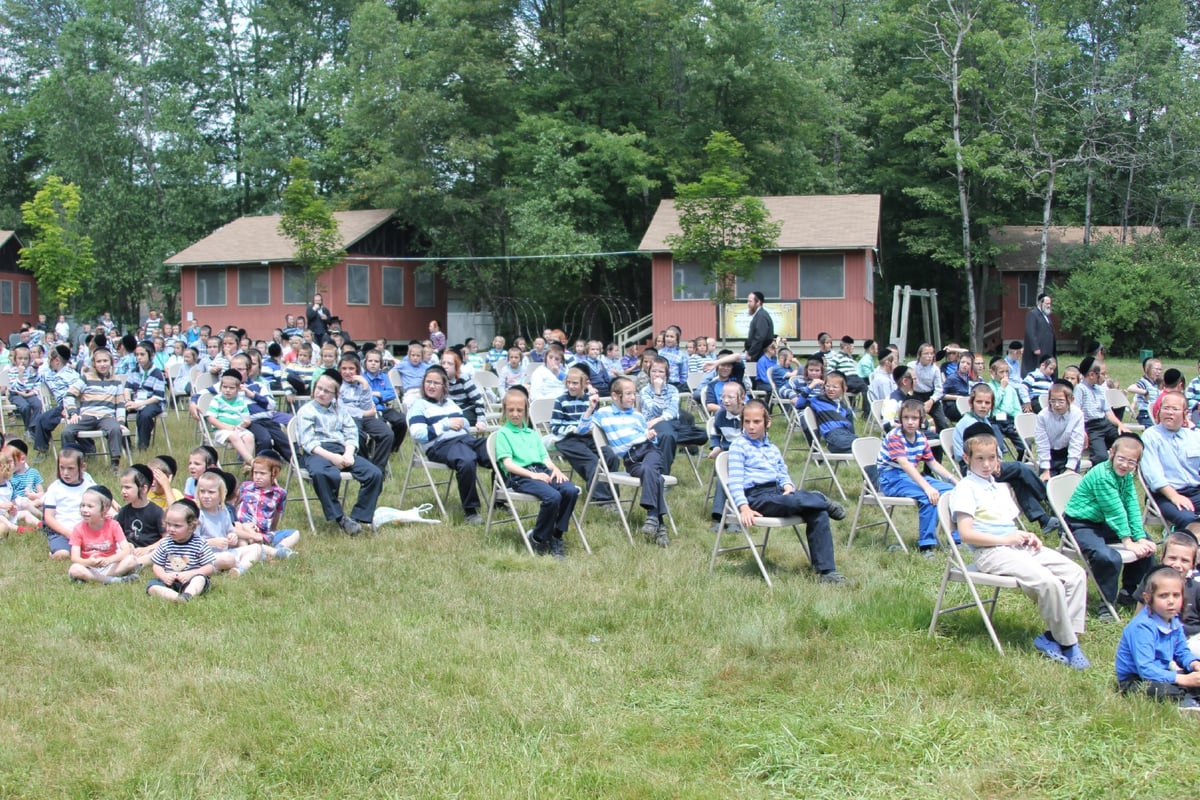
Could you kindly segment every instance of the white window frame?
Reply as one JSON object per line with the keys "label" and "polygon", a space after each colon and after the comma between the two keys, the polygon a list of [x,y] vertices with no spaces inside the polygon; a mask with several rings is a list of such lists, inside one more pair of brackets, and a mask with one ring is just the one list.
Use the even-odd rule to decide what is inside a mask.
{"label": "white window frame", "polygon": [[[223,307],[228,305],[228,295],[227,276],[225,268],[217,269],[196,269],[195,298],[197,307]],[[201,302],[200,291],[202,279],[206,277],[210,277],[214,279],[219,277],[222,297],[220,303],[212,302]],[[205,293],[207,299],[208,292]]]}
{"label": "white window frame", "polygon": [[[366,306],[370,305],[370,268],[368,264],[350,263],[346,263],[346,305],[362,306]],[[359,270],[361,269],[366,278],[366,294],[365,299],[360,301],[352,300],[351,281],[351,276]]]}

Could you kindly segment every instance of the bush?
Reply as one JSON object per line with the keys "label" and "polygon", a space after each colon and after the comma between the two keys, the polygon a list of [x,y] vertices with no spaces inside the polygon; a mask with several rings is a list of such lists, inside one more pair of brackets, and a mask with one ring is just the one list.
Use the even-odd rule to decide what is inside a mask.
{"label": "bush", "polygon": [[1068,257],[1069,268],[1067,281],[1054,294],[1056,311],[1060,314],[1063,327],[1079,331],[1084,340],[1102,341],[1113,355],[1136,356],[1141,348],[1153,349],[1157,355],[1193,355],[1200,335],[1200,315],[1195,314],[1195,300],[1200,283],[1200,235],[1186,231],[1171,231],[1162,236],[1143,238],[1130,245],[1121,245],[1108,238],[1085,248],[1075,248]]}

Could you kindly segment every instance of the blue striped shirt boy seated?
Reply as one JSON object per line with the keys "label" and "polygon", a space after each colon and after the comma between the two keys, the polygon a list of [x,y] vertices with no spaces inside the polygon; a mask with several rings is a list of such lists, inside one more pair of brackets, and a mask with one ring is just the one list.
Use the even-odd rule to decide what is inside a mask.
{"label": "blue striped shirt boy seated", "polygon": [[628,473],[642,482],[639,503],[647,512],[642,532],[662,548],[669,545],[664,517],[667,512],[664,493],[663,464],[655,430],[647,426],[646,419],[635,407],[637,395],[634,381],[626,377],[619,377],[612,382],[611,390],[613,405],[598,409],[592,416],[593,423],[603,432],[613,453],[624,460]]}
{"label": "blue striped shirt boy seated", "polygon": [[845,508],[818,492],[797,490],[779,450],[767,437],[771,419],[762,401],[752,400],[742,410],[742,435],[734,440],[729,450],[728,487],[743,527],[748,530],[758,516],[802,517],[806,524],[806,532],[812,564],[820,582],[839,584],[845,582],[845,577],[836,570],[830,519],[845,519]]}

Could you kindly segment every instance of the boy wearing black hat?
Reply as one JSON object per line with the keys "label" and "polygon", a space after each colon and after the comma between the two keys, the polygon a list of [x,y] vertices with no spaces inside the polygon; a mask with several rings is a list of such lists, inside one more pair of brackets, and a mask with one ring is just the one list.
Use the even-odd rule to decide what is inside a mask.
{"label": "boy wearing black hat", "polygon": [[158,546],[163,536],[163,510],[149,501],[148,493],[154,482],[153,471],[144,464],[134,464],[120,475],[120,493],[124,503],[115,518],[133,549],[133,554],[139,565],[144,566],[150,563],[154,551]]}
{"label": "boy wearing black hat", "polygon": [[33,419],[32,432],[34,447],[40,458],[45,456],[48,450],[50,437],[62,420],[65,412],[75,408],[77,404],[72,389],[78,393],[83,391],[84,383],[79,374],[69,366],[71,355],[69,348],[65,345],[58,345],[51,349],[49,355],[48,369],[42,380],[53,397],[54,403]]}
{"label": "boy wearing black hat", "polygon": [[249,402],[242,392],[242,376],[236,369],[226,369],[221,375],[219,393],[211,402],[206,412],[205,419],[212,428],[213,440],[219,444],[232,446],[241,458],[244,464],[249,465],[254,456],[254,435],[248,430],[251,423]]}
{"label": "boy wearing black hat", "polygon": [[[347,533],[353,536],[361,533],[363,525],[371,525],[382,484],[382,472],[367,459],[357,454],[359,433],[352,416],[341,408],[337,400],[342,380],[340,374],[334,370],[327,370],[316,377],[312,389],[312,401],[302,406],[296,416],[297,442],[304,455],[304,465],[309,473],[326,519],[336,522]],[[338,498],[342,470],[350,473],[360,486],[357,501],[350,513],[346,514]]]}
{"label": "boy wearing black hat", "polygon": [[1015,521],[1019,512],[1007,489],[996,481],[994,475],[1000,461],[999,444],[992,428],[987,422],[975,422],[963,431],[966,474],[949,495],[949,509],[962,543],[974,546],[974,562],[981,572],[1017,578],[1024,593],[1035,599],[1047,629],[1033,640],[1034,647],[1050,660],[1081,670],[1091,665],[1080,648],[1077,635],[1084,630],[1087,594],[1086,573],[1081,567],[1054,549],[1045,547],[1036,535],[1018,528]]}

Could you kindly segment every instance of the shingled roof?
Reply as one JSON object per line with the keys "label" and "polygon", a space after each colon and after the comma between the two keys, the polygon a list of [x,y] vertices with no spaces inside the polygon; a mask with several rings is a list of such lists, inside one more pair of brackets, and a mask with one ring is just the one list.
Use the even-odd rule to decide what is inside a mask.
{"label": "shingled roof", "polygon": [[[776,250],[790,250],[864,249],[876,247],[879,242],[880,209],[881,199],[879,195],[812,195],[808,196],[770,196],[761,198],[772,219],[782,224]],[[670,251],[666,238],[681,233],[674,200],[663,200],[658,209],[639,246],[639,250],[649,252]]]}
{"label": "shingled roof", "polygon": [[[1039,269],[1042,226],[1002,226],[991,231],[991,240],[1005,248],[994,257],[998,271],[1035,271]],[[1084,228],[1080,226],[1051,226],[1047,232],[1047,252],[1050,257],[1065,247],[1084,244]],[[1093,242],[1108,238],[1120,241],[1123,229],[1119,226],[1092,226],[1091,237]],[[1135,226],[1126,229],[1127,238],[1130,243],[1135,239],[1155,234],[1157,229],[1150,226]]]}
{"label": "shingled roof", "polygon": [[[291,261],[294,257],[293,243],[277,231],[281,215],[245,216],[233,221],[166,260],[167,265],[190,266],[213,265],[232,265],[252,263]],[[332,212],[338,224],[343,248],[348,248],[388,221],[395,213],[395,209],[375,209],[371,210]]]}

